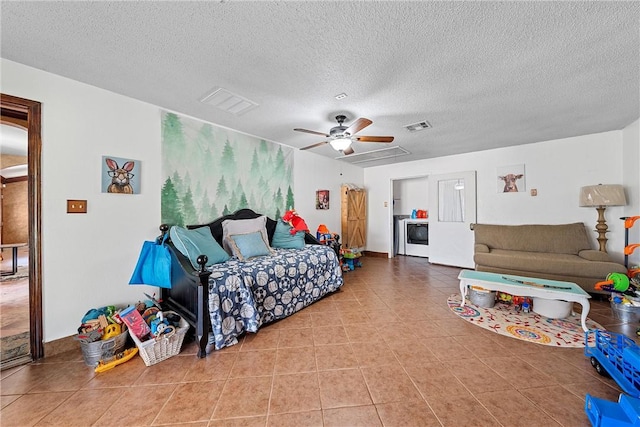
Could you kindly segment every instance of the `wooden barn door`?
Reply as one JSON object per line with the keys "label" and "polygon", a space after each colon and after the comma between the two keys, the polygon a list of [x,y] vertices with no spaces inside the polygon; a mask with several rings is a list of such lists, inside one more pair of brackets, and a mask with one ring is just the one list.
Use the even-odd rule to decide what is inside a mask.
{"label": "wooden barn door", "polygon": [[341,193],[341,203],[342,201],[341,212],[342,242],[344,248],[363,248],[366,244],[366,191],[363,189],[354,189],[347,186],[342,186]]}

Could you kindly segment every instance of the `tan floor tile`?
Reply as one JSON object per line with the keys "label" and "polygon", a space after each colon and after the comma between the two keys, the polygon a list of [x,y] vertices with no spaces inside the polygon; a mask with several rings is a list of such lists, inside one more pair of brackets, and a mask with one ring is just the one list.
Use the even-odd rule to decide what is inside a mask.
{"label": "tan floor tile", "polygon": [[363,343],[357,342],[355,343],[351,343],[351,346],[360,366],[362,367],[375,366],[390,364],[399,364],[392,350],[384,342],[372,343]]}
{"label": "tan floor tile", "polygon": [[[267,416],[257,416],[255,417],[246,417],[211,420],[209,423],[209,427],[265,427],[267,420]],[[191,427],[190,425],[185,427]]]}
{"label": "tan floor tile", "polygon": [[206,421],[210,420],[216,404],[225,384],[224,381],[207,381],[205,382],[195,382],[179,384],[176,388],[167,405],[165,405],[156,418],[153,424],[173,424],[200,421]]}
{"label": "tan floor tile", "polygon": [[265,377],[234,378],[227,380],[214,412],[213,419],[260,416],[267,414],[271,390],[272,376]]}
{"label": "tan floor tile", "polygon": [[262,350],[258,351],[253,351],[239,352],[230,374],[230,378],[258,376],[271,376],[275,365],[276,351],[274,350]]}
{"label": "tan floor tile", "polygon": [[426,363],[437,362],[438,360],[436,356],[429,350],[429,348],[420,341],[413,339],[415,340],[407,340],[391,342],[390,341],[389,346],[402,366],[416,365],[422,365]]}
{"label": "tan floor tile", "polygon": [[474,354],[465,348],[456,341],[454,337],[446,336],[448,337],[432,337],[426,338],[421,342],[442,362],[446,362],[450,360],[460,359],[473,358]]}
{"label": "tan floor tile", "polygon": [[472,395],[466,396],[457,396],[453,399],[447,396],[436,396],[427,398],[427,402],[443,426],[448,427],[456,427],[460,426],[471,427],[483,427],[502,426]]}
{"label": "tan floor tile", "polygon": [[269,427],[298,427],[302,426],[307,427],[323,427],[323,422],[322,413],[319,409],[318,411],[314,411],[280,414],[273,414],[269,415],[267,425]]}
{"label": "tan floor tile", "polygon": [[319,371],[338,369],[355,368],[359,366],[358,361],[352,349],[350,344],[337,344],[335,345],[324,345],[315,347],[316,363]]}
{"label": "tan floor tile", "polygon": [[339,313],[337,311],[333,312],[319,312],[311,313],[311,323],[313,328],[325,327],[330,326],[341,326],[342,324]]}
{"label": "tan floor tile", "polygon": [[452,372],[448,370],[445,363],[437,362],[432,362],[419,365],[413,365],[405,367],[407,373],[418,389],[424,397],[469,395],[469,391],[464,386],[456,377]]}
{"label": "tan floor tile", "polygon": [[313,329],[314,345],[325,345],[332,344],[345,343],[349,342],[344,328],[341,323],[339,325],[318,327],[314,327]]}
{"label": "tan floor tile", "polygon": [[558,384],[557,380],[553,377],[537,369],[520,359],[508,356],[509,357],[497,357],[483,358],[482,361],[508,382],[516,389],[539,387]]}
{"label": "tan floor tile", "polygon": [[497,392],[480,393],[475,395],[476,399],[482,403],[498,420],[501,424],[516,427],[520,426],[524,427],[541,426],[547,427],[560,426],[556,421],[543,412],[534,404],[528,399],[519,393],[511,391],[499,391]]}
{"label": "tan floor tile", "polygon": [[621,391],[618,387],[612,387],[606,383],[597,379],[590,379],[586,378],[584,382],[572,383],[561,383],[562,386],[581,399],[584,400],[587,393],[588,393],[592,396],[611,401],[617,401]]}
{"label": "tan floor tile", "polygon": [[184,356],[175,356],[148,367],[144,371],[133,384],[140,385],[166,384],[179,382],[183,380],[189,370],[198,359],[196,357]]}
{"label": "tan floor tile", "polygon": [[584,409],[584,400],[571,393],[567,393],[566,389],[560,386],[552,386],[548,387],[521,390],[520,393],[522,394],[544,410],[548,415],[561,424],[567,426],[579,426],[583,425],[588,426],[589,422]]}
{"label": "tan floor tile", "polygon": [[471,393],[476,393],[505,390],[515,390],[513,386],[507,381],[501,377],[491,368],[477,359],[465,359],[461,360],[451,360],[447,366],[452,373],[456,376]]}
{"label": "tan floor tile", "polygon": [[159,411],[169,399],[176,387],[175,384],[162,385],[135,386],[121,389],[120,396],[94,424],[96,426],[133,425],[150,425],[153,421]]}
{"label": "tan floor tile", "polygon": [[421,396],[409,377],[399,365],[385,365],[383,366],[378,366],[362,368],[362,372],[370,392],[372,399],[375,404],[402,401],[417,400],[421,400]]}
{"label": "tan floor tile", "polygon": [[352,324],[348,324],[344,325],[344,327],[350,342],[364,342],[366,343],[375,342],[381,339],[380,333],[375,325],[368,323],[356,323]]}
{"label": "tan floor tile", "polygon": [[5,407],[20,397],[22,395],[8,395],[6,396],[0,396],[0,408],[4,408]]}
{"label": "tan floor tile", "polygon": [[366,313],[364,309],[352,310],[339,311],[339,316],[341,321],[344,325],[355,324],[359,324],[369,322],[369,318]]}
{"label": "tan floor tile", "polygon": [[204,358],[197,358],[192,364],[190,368],[186,373],[183,379],[186,382],[201,381],[224,380],[228,378],[235,363],[238,357],[239,352],[227,353],[219,353],[215,352]]}
{"label": "tan floor tile", "polygon": [[313,346],[313,329],[309,327],[304,328],[299,328],[283,330],[279,337],[278,348],[289,347],[302,347]]}
{"label": "tan floor tile", "polygon": [[368,389],[363,376],[359,369],[343,369],[337,370],[319,372],[320,395],[323,409],[347,406],[354,406],[369,405],[373,403]]}
{"label": "tan floor tile", "polygon": [[314,347],[298,347],[294,348],[280,348],[277,350],[275,366],[275,374],[284,374],[304,372],[313,372],[317,371],[316,364],[315,350]]}
{"label": "tan floor tile", "polygon": [[273,379],[273,387],[269,407],[269,414],[310,411],[321,409],[320,396],[320,392],[317,372],[311,373],[302,373],[283,375],[276,375]]}
{"label": "tan floor tile", "polygon": [[276,329],[261,329],[259,333],[247,333],[241,346],[240,351],[252,351],[277,348],[278,338],[281,330]]}
{"label": "tan floor tile", "polygon": [[97,421],[106,411],[120,396],[123,389],[117,388],[97,390],[82,390],[75,393],[36,424],[38,426],[69,426],[69,420],[74,420],[75,425],[91,425]]}
{"label": "tan floor tile", "polygon": [[11,403],[0,411],[0,424],[4,427],[21,427],[34,425],[47,414],[53,410],[72,395],[72,392],[51,392],[53,393],[30,394],[22,396]]}
{"label": "tan floor tile", "polygon": [[83,386],[83,389],[108,388],[113,387],[128,387],[136,381],[147,369],[141,357],[136,357],[123,364],[119,365],[115,368],[105,372],[96,374],[93,378]]}
{"label": "tan floor tile", "polygon": [[298,312],[293,315],[275,322],[270,326],[274,329],[294,329],[309,328],[312,326],[311,319],[310,307],[308,307],[303,310]]}
{"label": "tan floor tile", "polygon": [[376,410],[375,406],[371,405],[370,406],[350,407],[330,409],[323,410],[324,422],[324,427],[343,427],[347,426],[352,427],[369,427],[382,426],[382,424]]}
{"label": "tan floor tile", "polygon": [[441,425],[433,412],[425,402],[418,401],[414,402],[399,402],[376,404],[378,414],[384,426],[403,426],[440,427]]}

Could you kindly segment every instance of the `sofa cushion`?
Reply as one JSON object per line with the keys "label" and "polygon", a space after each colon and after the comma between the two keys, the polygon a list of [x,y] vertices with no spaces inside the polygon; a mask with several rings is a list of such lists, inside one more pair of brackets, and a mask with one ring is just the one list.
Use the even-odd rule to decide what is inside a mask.
{"label": "sofa cushion", "polygon": [[296,249],[302,249],[305,245],[305,231],[299,231],[293,234],[290,233],[292,226],[279,219],[277,223],[271,244],[273,248]]}
{"label": "sofa cushion", "polygon": [[583,223],[574,223],[572,224],[544,225],[507,225],[475,224],[474,229],[475,243],[487,245],[491,250],[498,249],[533,252],[577,255],[582,250],[591,249],[591,245]]}
{"label": "sofa cushion", "polygon": [[198,270],[199,268],[197,261],[198,256],[203,254],[208,257],[207,266],[227,261],[229,256],[211,235],[209,228],[201,228],[190,230],[176,226],[171,226],[169,233],[173,246],[189,259],[194,269]]}
{"label": "sofa cushion", "polygon": [[[613,262],[591,261],[580,257],[576,255],[504,250],[496,249],[488,253],[475,253],[474,262],[479,265],[500,269],[505,269],[526,272],[536,272],[548,274],[584,277],[595,277],[605,279],[610,272],[620,272],[621,265]],[[531,277],[535,277],[535,273],[533,273]]]}
{"label": "sofa cushion", "polygon": [[261,256],[271,255],[272,251],[263,235],[259,230],[255,232],[240,234],[233,234],[229,236],[229,245],[232,251],[233,255],[237,257],[240,261],[243,261],[254,257]]}
{"label": "sofa cushion", "polygon": [[226,220],[222,222],[223,232],[222,244],[224,249],[229,253],[232,253],[229,240],[231,235],[252,233],[257,231],[262,233],[264,241],[268,244],[269,240],[266,228],[266,224],[267,216],[261,216],[252,219],[230,220]]}

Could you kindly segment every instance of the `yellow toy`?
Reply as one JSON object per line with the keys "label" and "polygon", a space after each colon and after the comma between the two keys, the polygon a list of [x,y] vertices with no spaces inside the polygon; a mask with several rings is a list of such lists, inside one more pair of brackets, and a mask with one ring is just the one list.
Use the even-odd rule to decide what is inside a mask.
{"label": "yellow toy", "polygon": [[134,348],[127,349],[122,352],[117,354],[112,358],[105,362],[106,361],[101,360],[96,367],[95,370],[96,373],[101,373],[109,370],[120,364],[124,363],[128,361],[132,358],[138,353],[138,347],[132,347]]}

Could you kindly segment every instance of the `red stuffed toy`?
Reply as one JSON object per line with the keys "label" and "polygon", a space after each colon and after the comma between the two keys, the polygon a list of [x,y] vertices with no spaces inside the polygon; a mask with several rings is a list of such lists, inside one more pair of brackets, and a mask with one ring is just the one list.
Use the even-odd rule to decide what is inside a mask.
{"label": "red stuffed toy", "polygon": [[293,210],[289,210],[283,215],[282,219],[289,224],[292,228],[290,231],[291,235],[295,235],[299,231],[309,232],[308,226],[304,220]]}

